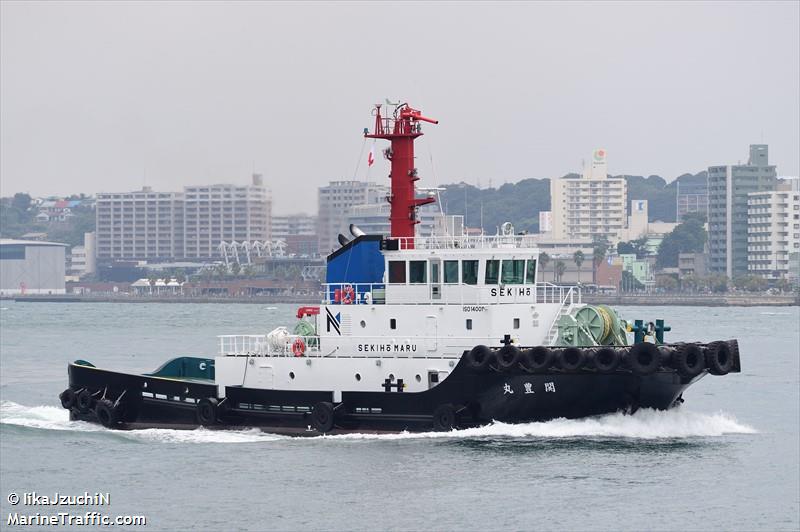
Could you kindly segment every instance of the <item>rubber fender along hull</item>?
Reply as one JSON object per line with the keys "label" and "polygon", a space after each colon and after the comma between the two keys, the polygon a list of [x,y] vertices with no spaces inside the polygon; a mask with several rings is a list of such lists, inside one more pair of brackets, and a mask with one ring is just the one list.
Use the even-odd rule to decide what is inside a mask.
{"label": "rubber fender along hull", "polygon": [[[665,369],[643,376],[624,370],[603,374],[587,370],[564,372],[554,369],[540,373],[532,373],[521,368],[514,371],[480,371],[470,368],[463,357],[447,379],[425,392],[342,392],[340,403],[335,403],[333,391],[299,391],[227,387],[224,399],[217,398],[217,386],[211,381],[199,382],[115,372],[84,365],[69,364],[70,389],[77,393],[88,390],[95,400],[107,399],[118,408],[116,429],[169,426],[175,428],[194,428],[202,425],[212,428],[260,427],[271,432],[294,434],[316,434],[313,425],[315,404],[325,403],[333,406],[334,428],[329,432],[348,431],[430,431],[434,425],[434,414],[443,404],[452,407],[455,413],[452,428],[474,426],[497,421],[512,423],[543,421],[559,417],[574,418],[645,408],[667,409],[676,404],[687,387],[706,375],[706,370],[692,378],[681,376],[677,371]],[[72,406],[70,418],[98,422],[93,410],[82,412]],[[198,405],[205,399],[213,399],[216,421],[209,421],[207,402],[199,416]]]}

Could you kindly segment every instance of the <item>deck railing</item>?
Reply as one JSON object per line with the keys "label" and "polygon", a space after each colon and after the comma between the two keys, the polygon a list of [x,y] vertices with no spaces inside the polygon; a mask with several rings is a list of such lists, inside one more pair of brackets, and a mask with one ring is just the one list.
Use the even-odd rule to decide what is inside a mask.
{"label": "deck railing", "polygon": [[[461,337],[437,337],[387,338],[387,336],[359,336],[331,337],[307,336],[291,334],[283,337],[280,341],[270,340],[267,335],[219,335],[219,356],[228,356],[343,357],[350,358],[354,357],[409,358],[459,358],[464,350],[479,344],[499,346],[502,339],[498,337],[465,336]],[[299,354],[292,349],[299,338],[303,342],[304,350]],[[358,351],[358,344],[376,346],[373,349]],[[354,351],[356,355],[340,353],[343,347]]]}
{"label": "deck railing", "polygon": [[[456,304],[461,305],[527,303],[562,303],[568,298],[570,304],[581,304],[581,287],[557,285],[547,282],[527,285],[477,285],[434,283],[406,284],[380,283],[323,283],[324,289],[323,303],[328,305],[339,304],[405,304],[429,305]],[[501,291],[497,290],[495,295],[491,295],[491,290],[502,288],[510,291],[512,296],[500,295]],[[387,291],[391,297],[387,302]]]}
{"label": "deck railing", "polygon": [[455,236],[401,237],[391,239],[398,241],[400,249],[486,249],[511,248],[526,248],[535,249],[537,246],[534,235],[461,235]]}

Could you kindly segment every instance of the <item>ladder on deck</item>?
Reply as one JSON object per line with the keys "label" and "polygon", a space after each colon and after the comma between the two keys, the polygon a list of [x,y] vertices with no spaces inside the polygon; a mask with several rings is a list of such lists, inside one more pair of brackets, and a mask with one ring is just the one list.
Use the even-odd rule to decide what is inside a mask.
{"label": "ladder on deck", "polygon": [[[551,346],[557,338],[558,332],[558,322],[562,316],[571,314],[572,311],[575,306],[574,287],[570,287],[570,288],[565,295],[562,301],[558,312],[553,320],[546,336],[544,345]],[[580,292],[578,292],[578,304],[580,301]]]}

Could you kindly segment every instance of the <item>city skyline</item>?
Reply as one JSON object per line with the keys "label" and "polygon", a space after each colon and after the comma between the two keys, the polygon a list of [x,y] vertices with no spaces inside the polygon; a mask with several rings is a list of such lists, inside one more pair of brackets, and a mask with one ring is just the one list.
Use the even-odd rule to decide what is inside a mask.
{"label": "city skyline", "polygon": [[[439,4],[403,7],[416,21],[410,37],[399,46],[384,38],[396,15],[394,6],[249,4],[234,7],[208,4],[30,4],[2,3],[0,179],[1,195],[138,190],[144,185],[173,190],[197,182],[243,182],[254,172],[263,174],[274,194],[277,214],[297,210],[298,191],[338,179],[385,180],[389,167],[380,155],[368,175],[362,129],[371,125],[370,105],[385,98],[403,98],[441,122],[426,128],[417,155],[422,187],[457,182],[498,185],[530,177],[551,178],[579,170],[596,146],[608,149],[610,175],[660,175],[670,181],[684,172],[698,172],[713,164],[736,164],[744,147],[764,140],[783,175],[800,175],[797,147],[800,143],[798,12],[797,3],[707,3],[686,5],[508,4],[499,9],[479,4]],[[305,43],[328,42],[324,48]]]}

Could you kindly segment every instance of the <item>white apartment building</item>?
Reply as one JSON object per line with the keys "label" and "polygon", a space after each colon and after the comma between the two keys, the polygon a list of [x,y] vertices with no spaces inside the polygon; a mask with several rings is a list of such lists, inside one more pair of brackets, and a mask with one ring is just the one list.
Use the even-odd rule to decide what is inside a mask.
{"label": "white apartment building", "polygon": [[185,187],[184,192],[183,236],[184,248],[183,258],[192,259],[201,259],[221,257],[219,246],[221,242],[271,241],[271,198],[269,190],[263,186],[263,177],[257,174],[253,176],[252,185],[242,186],[223,184]]}
{"label": "white apartment building", "polygon": [[144,187],[141,191],[118,193],[98,193],[96,201],[96,257],[100,260],[127,260],[172,259],[183,255],[183,194],[174,192],[154,192],[151,187]]}
{"label": "white apartment building", "polygon": [[337,238],[339,233],[348,234],[347,227],[347,221],[352,207],[364,205],[378,205],[385,204],[390,191],[389,187],[372,182],[350,181],[332,181],[326,186],[318,188],[318,225],[319,253],[324,256],[339,247]]}
{"label": "white apartment building", "polygon": [[790,272],[797,269],[797,265],[792,265],[790,260],[797,260],[797,254],[800,250],[800,179],[795,178],[779,183],[774,191],[752,192],[747,195],[747,263],[748,273],[771,279],[786,278]]}
{"label": "white apartment building", "polygon": [[618,241],[626,225],[626,204],[627,184],[624,178],[608,176],[606,155],[605,149],[594,149],[591,166],[585,168],[581,176],[551,179],[551,208],[552,238],[560,239],[606,237],[610,242]]}
{"label": "white apartment building", "polygon": [[242,186],[224,184],[185,187],[183,192],[156,192],[145,186],[141,191],[121,193],[97,193],[96,212],[96,256],[99,261],[124,260],[173,261],[187,259],[207,259],[220,257],[219,244],[224,241],[262,241],[270,239],[271,197],[260,175],[254,175],[252,185]]}

